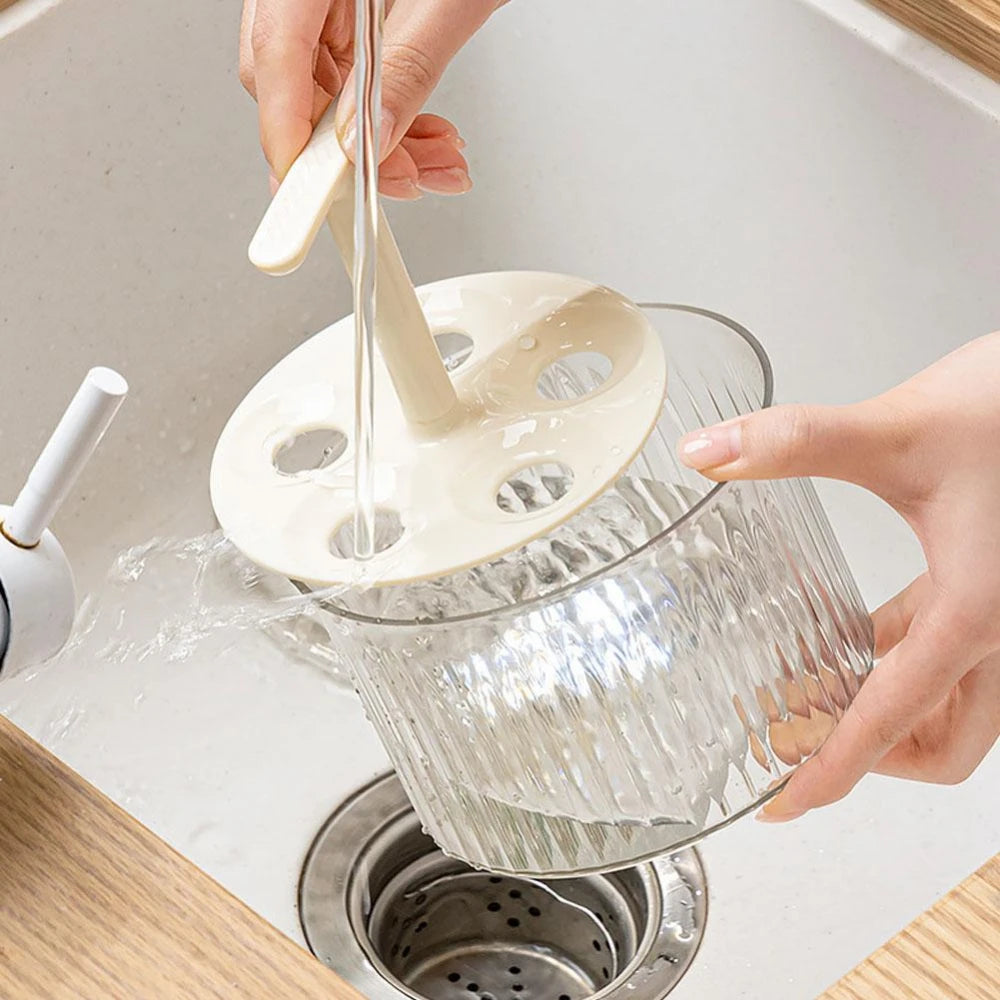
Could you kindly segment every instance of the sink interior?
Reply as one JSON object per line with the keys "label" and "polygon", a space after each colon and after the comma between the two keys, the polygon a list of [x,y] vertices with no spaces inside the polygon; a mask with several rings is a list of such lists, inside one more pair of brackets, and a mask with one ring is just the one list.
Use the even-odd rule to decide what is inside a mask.
{"label": "sink interior", "polygon": [[389,999],[407,995],[430,1000],[581,1000],[596,995],[608,998],[626,993],[640,1000],[658,1000],[677,985],[693,961],[705,932],[708,897],[704,871],[695,849],[612,873],[551,880],[516,878],[474,870],[442,853],[422,830],[397,778],[389,773],[361,789],[338,808],[320,830],[307,856],[300,885],[300,914],[307,941],[314,953],[368,996]]}

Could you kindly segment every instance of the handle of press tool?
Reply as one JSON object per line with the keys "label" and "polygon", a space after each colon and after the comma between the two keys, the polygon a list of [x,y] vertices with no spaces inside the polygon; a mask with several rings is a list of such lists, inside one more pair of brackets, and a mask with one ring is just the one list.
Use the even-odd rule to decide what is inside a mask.
{"label": "handle of press tool", "polygon": [[[310,141],[288,171],[250,243],[249,258],[256,267],[275,276],[290,273],[303,263],[324,221],[328,223],[349,274],[353,270],[354,168],[344,153],[334,127],[335,108],[332,104],[316,127]],[[441,423],[457,410],[457,396],[432,336],[388,223],[380,210],[377,264],[376,338],[406,418],[412,424],[430,427]]]}

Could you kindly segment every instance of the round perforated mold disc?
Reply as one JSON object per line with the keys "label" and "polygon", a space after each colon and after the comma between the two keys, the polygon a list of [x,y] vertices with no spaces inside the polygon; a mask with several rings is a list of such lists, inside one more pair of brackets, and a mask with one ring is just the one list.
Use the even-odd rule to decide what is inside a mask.
{"label": "round perforated mold disc", "polygon": [[[666,363],[660,340],[640,310],[618,293],[574,277],[531,272],[505,272],[448,279],[417,289],[420,301],[456,389],[460,407],[453,422],[431,433],[409,425],[402,413],[387,370],[377,358],[375,378],[376,556],[365,565],[365,581],[385,585],[437,577],[494,559],[555,528],[613,483],[641,450],[660,413],[666,388]],[[218,442],[211,473],[212,499],[220,524],[235,545],[258,565],[316,587],[359,581],[359,568],[352,560],[354,364],[353,318],[349,316],[308,340],[280,362],[254,388],[235,411]]]}

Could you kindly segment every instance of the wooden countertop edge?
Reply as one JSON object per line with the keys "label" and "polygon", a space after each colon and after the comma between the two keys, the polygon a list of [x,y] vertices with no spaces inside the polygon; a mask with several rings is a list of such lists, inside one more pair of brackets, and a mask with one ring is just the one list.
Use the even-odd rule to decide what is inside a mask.
{"label": "wooden countertop edge", "polygon": [[[300,1000],[359,1000],[357,992],[204,874],[4,718],[0,716],[0,997],[27,1000],[262,1000],[293,996]],[[1000,854],[824,994],[821,1000],[994,1000],[1000,997]]]}
{"label": "wooden countertop edge", "polygon": [[998,1000],[1000,996],[1000,856],[999,854],[940,900],[825,993],[818,1000],[983,1000]]}
{"label": "wooden countertop edge", "polygon": [[882,10],[903,24],[913,29],[993,79],[1000,81],[1000,0],[866,0],[869,4]]}
{"label": "wooden countertop edge", "polygon": [[272,927],[4,718],[0,717],[0,998],[23,1000],[266,1000],[285,997],[307,1000],[358,1000],[356,992],[296,944]]}

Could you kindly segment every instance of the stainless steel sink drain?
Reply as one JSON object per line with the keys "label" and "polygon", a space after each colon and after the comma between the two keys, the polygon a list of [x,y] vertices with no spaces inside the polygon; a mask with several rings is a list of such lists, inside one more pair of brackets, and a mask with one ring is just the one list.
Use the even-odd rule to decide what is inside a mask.
{"label": "stainless steel sink drain", "polygon": [[373,1000],[400,1000],[401,995],[422,1000],[583,1000],[590,997],[610,998],[626,992],[635,1000],[657,1000],[667,994],[685,973],[699,947],[708,910],[704,872],[695,849],[614,873],[542,881],[481,873],[446,855],[424,834],[397,778],[386,774],[355,794],[326,823],[309,850],[300,885],[300,916],[308,944],[316,956]]}

